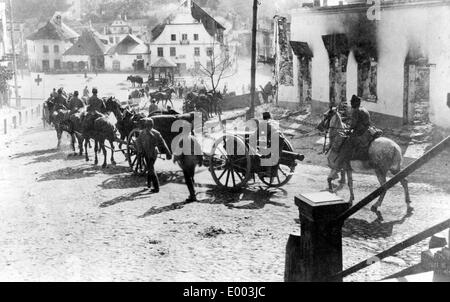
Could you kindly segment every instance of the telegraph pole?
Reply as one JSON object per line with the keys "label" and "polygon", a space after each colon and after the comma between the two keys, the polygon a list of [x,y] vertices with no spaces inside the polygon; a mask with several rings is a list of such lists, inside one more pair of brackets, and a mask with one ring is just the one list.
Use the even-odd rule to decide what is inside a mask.
{"label": "telegraph pole", "polygon": [[21,100],[19,94],[17,78],[17,70],[16,55],[15,51],[14,34],[14,26],[13,11],[12,0],[9,0],[9,4],[10,8],[9,12],[10,18],[10,25],[11,39],[12,55],[13,59],[14,79],[15,90],[16,102],[16,106],[17,108],[21,108]]}
{"label": "telegraph pole", "polygon": [[254,0],[253,5],[253,15],[252,38],[252,48],[251,71],[251,92],[250,90],[251,97],[251,101],[250,110],[248,116],[248,118],[254,118],[255,112],[255,108],[256,76],[256,46],[257,24],[257,12],[258,8],[259,0]]}

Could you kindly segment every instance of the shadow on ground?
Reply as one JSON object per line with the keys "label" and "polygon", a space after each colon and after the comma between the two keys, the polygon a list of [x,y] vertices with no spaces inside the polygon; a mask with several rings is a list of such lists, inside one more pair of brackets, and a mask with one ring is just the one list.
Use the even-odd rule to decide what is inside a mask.
{"label": "shadow on ground", "polygon": [[[237,192],[232,192],[228,189],[222,189],[212,185],[206,185],[200,184],[196,187],[208,187],[209,189],[205,192],[206,198],[199,198],[199,200],[194,202],[187,201],[177,202],[171,204],[160,208],[153,207],[138,218],[147,218],[145,217],[156,215],[167,212],[181,209],[188,204],[194,203],[220,205],[224,205],[231,209],[235,209],[256,210],[263,209],[266,205],[270,205],[288,208],[290,207],[285,204],[273,201],[272,198],[280,198],[280,196],[278,195],[287,196],[287,192],[281,189],[266,189],[261,187],[255,188],[249,188],[243,189]],[[249,200],[252,203],[241,206],[233,205],[237,203],[244,202]]]}
{"label": "shadow on ground", "polygon": [[104,208],[116,205],[116,204],[128,202],[146,198],[150,196],[151,194],[149,190],[145,189],[143,189],[143,190],[115,198],[109,201],[103,203],[98,207],[103,208]]}
{"label": "shadow on ground", "polygon": [[377,218],[377,219],[371,222],[367,222],[366,220],[358,219],[351,218],[346,221],[342,229],[343,237],[346,237],[360,239],[374,239],[387,238],[392,236],[394,226],[402,224],[411,216],[411,214],[407,214],[398,220],[386,222],[383,222]]}
{"label": "shadow on ground", "polygon": [[130,171],[128,167],[122,166],[114,166],[110,165],[105,169],[100,166],[96,166],[91,164],[85,164],[75,167],[69,167],[46,173],[40,176],[37,181],[42,182],[56,180],[71,180],[83,178],[93,177],[100,174],[114,175],[117,174],[129,173]]}

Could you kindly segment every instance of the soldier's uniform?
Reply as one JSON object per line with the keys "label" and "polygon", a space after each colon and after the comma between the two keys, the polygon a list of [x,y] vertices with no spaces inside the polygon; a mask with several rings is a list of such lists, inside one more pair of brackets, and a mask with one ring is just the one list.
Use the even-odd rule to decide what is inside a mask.
{"label": "soldier's uniform", "polygon": [[137,152],[144,155],[147,163],[148,174],[147,175],[147,185],[149,189],[153,184],[153,188],[152,192],[157,193],[159,192],[159,181],[156,173],[154,167],[156,161],[158,156],[158,152],[166,154],[167,159],[171,159],[172,155],[166,143],[161,134],[157,130],[153,129],[153,120],[150,118],[146,118],[141,121],[147,127],[140,134],[137,140]]}
{"label": "soldier's uniform", "polygon": [[63,96],[61,91],[58,91],[58,93],[56,97],[54,97],[55,110],[56,109],[62,109],[60,108],[66,109],[68,108],[68,104],[65,97]]}
{"label": "soldier's uniform", "polygon": [[90,113],[94,113],[95,111],[102,112],[106,109],[103,101],[97,97],[97,94],[94,94],[88,99],[87,104],[88,104],[87,111]]}
{"label": "soldier's uniform", "polygon": [[359,104],[360,103],[360,99],[354,96],[352,99],[352,108],[350,128],[351,132],[349,139],[353,150],[353,154],[351,156],[352,159],[358,159],[363,160],[367,159],[367,149],[372,139],[372,136],[368,130],[371,125],[371,119],[370,114],[367,109],[358,105],[354,106],[355,102]]}
{"label": "soldier's uniform", "polygon": [[71,114],[76,112],[80,109],[84,107],[84,103],[79,99],[77,95],[75,95],[70,99],[69,104],[69,109],[71,113]]}

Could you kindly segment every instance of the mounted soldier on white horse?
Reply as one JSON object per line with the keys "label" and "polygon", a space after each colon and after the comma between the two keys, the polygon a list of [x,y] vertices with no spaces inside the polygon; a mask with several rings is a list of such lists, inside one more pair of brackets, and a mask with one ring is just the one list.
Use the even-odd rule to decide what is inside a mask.
{"label": "mounted soldier on white horse", "polygon": [[[350,202],[354,202],[353,181],[352,170],[357,167],[367,170],[374,170],[381,186],[386,182],[387,173],[398,174],[402,168],[403,157],[401,148],[393,141],[385,137],[381,137],[382,132],[371,125],[370,113],[365,108],[361,107],[361,99],[354,95],[351,102],[352,112],[350,126],[345,125],[340,114],[336,108],[331,108],[325,115],[323,120],[317,128],[321,131],[329,132],[330,142],[328,152],[328,165],[332,170],[328,178],[328,182],[329,190],[333,192],[332,181],[338,177],[338,173],[345,171],[347,174],[350,193]],[[404,189],[405,195],[405,201],[407,205],[407,213],[411,214],[413,210],[410,199],[407,180],[403,179],[401,183]],[[381,214],[378,210],[382,203],[386,193],[386,191],[380,195],[379,201],[370,209],[381,219]]]}

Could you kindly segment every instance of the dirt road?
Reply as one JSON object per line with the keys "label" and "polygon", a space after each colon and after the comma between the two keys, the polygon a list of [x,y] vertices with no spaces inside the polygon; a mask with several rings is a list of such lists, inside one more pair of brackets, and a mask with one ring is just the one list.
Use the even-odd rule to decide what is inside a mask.
{"label": "dirt road", "polygon": [[[55,150],[56,136],[54,130],[45,130],[38,126],[26,130],[17,138],[6,138],[0,149],[0,281],[283,281],[285,246],[290,233],[299,233],[298,211],[294,204],[294,196],[298,193],[325,190],[327,170],[324,162],[311,157],[298,166],[293,181],[281,190],[267,190],[259,182],[238,194],[217,190],[208,171],[204,168],[200,168],[197,179],[200,202],[186,204],[187,190],[177,166],[170,162],[159,161],[157,166],[163,185],[160,194],[150,196],[145,189],[145,178],[132,177],[122,155],[118,155],[118,166],[102,169],[77,157],[69,157],[68,138],[62,151]],[[415,211],[412,217],[402,220],[406,210],[401,187],[397,186],[388,192],[382,211],[385,219],[383,223],[375,222],[376,216],[366,208],[349,220],[344,227],[344,268],[371,256],[412,235],[448,218],[450,214],[450,190],[416,179],[409,185]],[[349,277],[347,281],[377,280],[418,262],[427,242],[423,243]],[[378,184],[374,175],[355,175],[357,201],[374,190]],[[316,154],[320,148],[304,140],[295,142],[297,150],[306,154]],[[348,199],[347,189],[338,194]]]}

